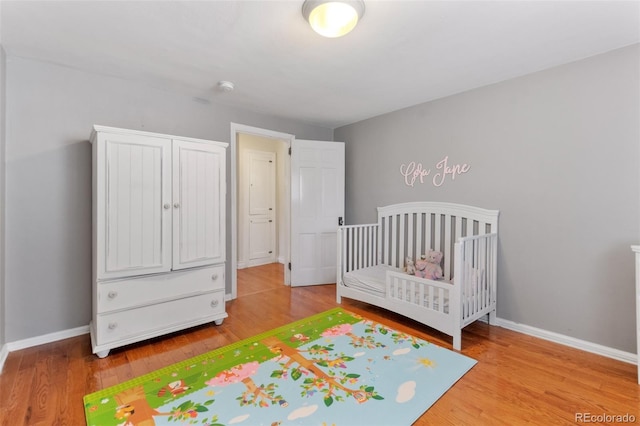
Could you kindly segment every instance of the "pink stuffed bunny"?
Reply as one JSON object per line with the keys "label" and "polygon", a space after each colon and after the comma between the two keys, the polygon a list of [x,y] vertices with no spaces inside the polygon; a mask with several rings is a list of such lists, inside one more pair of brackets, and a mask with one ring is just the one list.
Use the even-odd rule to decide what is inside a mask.
{"label": "pink stuffed bunny", "polygon": [[416,260],[415,265],[416,270],[415,275],[420,277],[435,280],[443,279],[443,272],[440,263],[444,255],[440,251],[429,250],[427,254],[422,256],[419,260]]}

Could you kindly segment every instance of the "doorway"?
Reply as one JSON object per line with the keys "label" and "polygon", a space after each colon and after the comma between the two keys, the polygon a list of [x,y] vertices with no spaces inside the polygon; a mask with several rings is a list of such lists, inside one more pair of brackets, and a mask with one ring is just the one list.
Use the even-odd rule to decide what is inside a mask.
{"label": "doorway", "polygon": [[[267,130],[235,123],[231,123],[231,242],[231,299],[238,297],[238,269],[269,262],[277,262],[286,266],[290,259],[290,175],[290,162],[289,151],[294,135]],[[250,212],[250,175],[247,171],[251,169],[249,164],[253,159],[256,172],[260,175],[260,168],[268,168],[268,164],[263,162],[271,156],[271,152],[275,158],[275,204],[272,211],[274,217],[270,218],[267,213],[269,206],[265,206],[266,200],[256,197],[253,204],[258,203],[258,208],[252,218]],[[282,280],[287,286],[290,282],[289,270],[284,266]],[[254,235],[253,250],[251,248],[250,229],[253,218]],[[267,245],[273,246],[274,253],[268,253]],[[272,233],[273,243],[264,243],[270,239],[268,233]],[[253,155],[247,154],[251,152],[258,153]],[[273,254],[273,261],[269,256]]]}
{"label": "doorway", "polygon": [[238,242],[238,269],[278,262],[284,264],[286,259],[283,252],[286,247],[282,214],[286,208],[283,201],[286,184],[284,169],[287,153],[286,145],[281,141],[244,134],[238,134],[238,173],[237,177],[238,189],[238,226],[237,230]]}

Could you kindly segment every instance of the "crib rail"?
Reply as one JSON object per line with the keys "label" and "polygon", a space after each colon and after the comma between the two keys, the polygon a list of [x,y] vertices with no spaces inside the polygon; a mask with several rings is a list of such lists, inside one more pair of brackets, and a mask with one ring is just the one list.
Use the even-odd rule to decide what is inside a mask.
{"label": "crib rail", "polygon": [[430,280],[391,271],[387,271],[387,297],[392,300],[401,301],[434,311],[446,315],[449,313],[449,300],[455,300],[452,293],[454,289],[450,283]]}
{"label": "crib rail", "polygon": [[484,315],[490,312],[495,315],[497,287],[497,233],[460,238],[455,246],[457,264],[455,268],[454,279],[461,292],[461,308],[462,327]]}
{"label": "crib rail", "polygon": [[339,282],[341,277],[346,273],[355,270],[376,265],[379,261],[377,260],[379,224],[365,224],[363,225],[352,225],[342,226],[338,228],[338,256],[337,263]]}

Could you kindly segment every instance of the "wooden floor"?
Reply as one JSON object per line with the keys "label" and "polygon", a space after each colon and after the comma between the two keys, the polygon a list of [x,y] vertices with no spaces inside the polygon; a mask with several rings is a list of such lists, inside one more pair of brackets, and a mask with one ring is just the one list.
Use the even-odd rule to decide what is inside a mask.
{"label": "wooden floor", "polygon": [[[251,336],[336,306],[334,284],[290,289],[282,284],[282,265],[275,264],[238,271],[238,299],[227,303],[228,317],[222,326],[207,325],[112,351],[106,359],[99,359],[91,354],[89,335],[78,337],[10,353],[0,376],[0,425],[83,425],[85,421],[82,399],[84,395]],[[418,420],[415,425],[564,425],[580,423],[576,416],[592,420],[606,419],[601,424],[615,424],[616,418],[603,416],[631,415],[640,424],[640,389],[635,366],[566,347],[482,323],[474,323],[464,330],[462,343],[463,353],[477,360],[477,364]],[[450,349],[450,338],[405,318],[361,303],[344,300],[342,307]]]}

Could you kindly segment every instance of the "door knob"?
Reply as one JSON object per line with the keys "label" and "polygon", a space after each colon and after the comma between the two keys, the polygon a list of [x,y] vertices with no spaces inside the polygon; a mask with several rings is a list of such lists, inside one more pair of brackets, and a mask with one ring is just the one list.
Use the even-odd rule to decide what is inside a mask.
{"label": "door knob", "polygon": [[171,207],[170,203],[166,203],[163,205],[164,209],[169,209]]}
{"label": "door knob", "polygon": [[174,208],[179,208],[180,204],[179,206],[179,203],[175,202],[177,203],[174,203]]}

